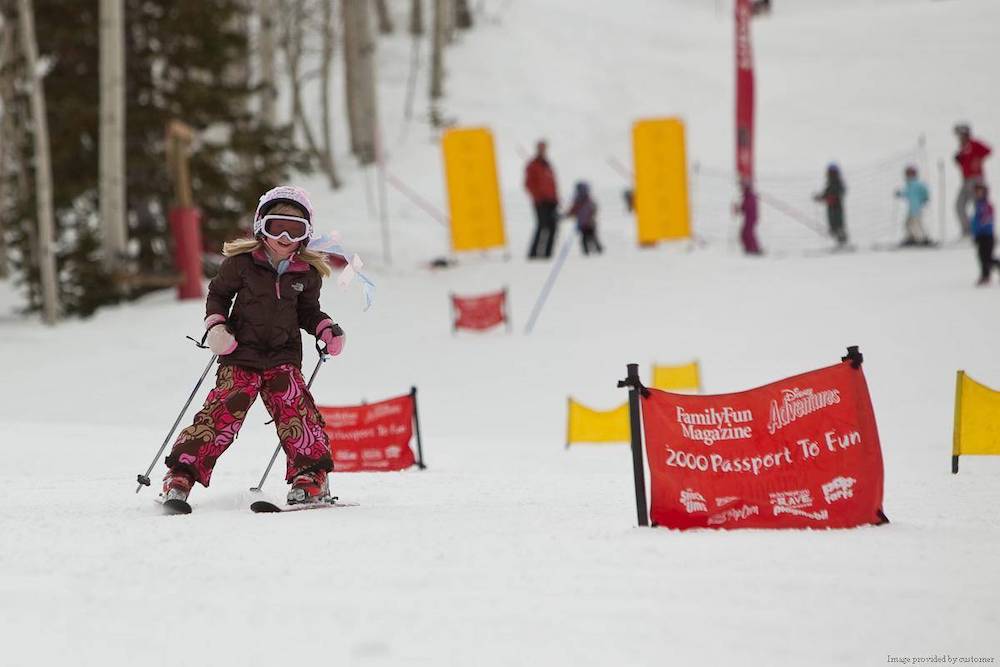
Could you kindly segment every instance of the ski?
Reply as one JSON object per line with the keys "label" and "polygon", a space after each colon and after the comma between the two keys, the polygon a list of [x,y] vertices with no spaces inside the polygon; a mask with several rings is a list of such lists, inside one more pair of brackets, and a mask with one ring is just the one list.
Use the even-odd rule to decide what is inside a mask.
{"label": "ski", "polygon": [[342,501],[333,496],[330,500],[324,501],[291,505],[279,505],[269,501],[263,500],[253,502],[249,508],[255,513],[277,513],[329,508],[340,507],[351,507],[358,506],[359,503],[347,501]]}
{"label": "ski", "polygon": [[186,501],[177,499],[170,499],[172,500],[161,501],[163,500],[157,501],[161,504],[164,514],[169,515],[189,514],[192,513],[192,507]]}

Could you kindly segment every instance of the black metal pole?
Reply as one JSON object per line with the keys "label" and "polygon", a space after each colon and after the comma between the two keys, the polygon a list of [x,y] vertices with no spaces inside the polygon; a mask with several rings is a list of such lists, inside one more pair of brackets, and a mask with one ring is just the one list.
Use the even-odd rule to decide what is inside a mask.
{"label": "black metal pole", "polygon": [[[281,449],[281,443],[279,441],[265,470],[257,486],[251,488],[250,490],[254,492],[260,492],[265,481]],[[307,384],[307,391],[310,389],[313,382],[316,377],[321,366],[329,357],[325,353],[325,351],[320,351],[320,357],[313,371]],[[273,417],[267,424],[274,422]],[[317,349],[319,350],[318,344]]]}
{"label": "black metal pole", "polygon": [[138,485],[136,491],[137,494],[143,486],[151,486],[149,476],[163,452],[197,392],[216,360],[218,355],[213,355],[177,417],[171,428],[149,466],[144,474],[137,475],[137,479]]}
{"label": "black metal pole", "polygon": [[456,335],[458,329],[457,322],[457,315],[455,305],[455,293],[449,293],[450,309],[451,316],[452,322],[452,336]]}
{"label": "black metal pole", "polygon": [[852,368],[857,369],[863,364],[863,356],[859,350],[859,345],[847,346],[847,354],[841,358],[841,361],[850,361]]}
{"label": "black metal pole", "polygon": [[957,474],[959,470],[959,456],[954,454],[951,458],[951,464],[952,474]]}
{"label": "black metal pole", "polygon": [[618,387],[629,387],[629,407],[632,457],[638,526],[649,526],[642,454],[642,437],[640,404],[639,399],[641,394],[648,395],[648,391],[642,384],[638,374],[638,364],[630,363],[627,367],[627,374],[626,379],[618,382]]}
{"label": "black metal pole", "polygon": [[508,334],[512,331],[512,322],[510,313],[509,292],[508,288],[506,286],[504,289],[504,301],[503,312],[506,325],[506,330]]}
{"label": "black metal pole", "polygon": [[426,468],[423,457],[422,448],[422,443],[417,402],[417,388],[412,385],[410,394],[413,407],[413,422],[415,431],[417,447],[417,465],[422,470]]}
{"label": "black metal pole", "polygon": [[413,408],[413,423],[415,432],[417,448],[417,465],[422,470],[426,468],[424,461],[422,449],[422,441],[417,400],[417,388],[412,385],[410,394]]}

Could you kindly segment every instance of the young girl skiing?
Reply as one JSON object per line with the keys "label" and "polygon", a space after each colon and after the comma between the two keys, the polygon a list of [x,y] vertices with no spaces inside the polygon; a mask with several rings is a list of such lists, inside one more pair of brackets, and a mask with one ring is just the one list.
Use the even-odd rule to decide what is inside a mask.
{"label": "young girl skiing", "polygon": [[306,248],[313,234],[313,210],[306,191],[293,186],[279,186],[262,195],[254,216],[253,238],[227,242],[224,247],[225,260],[209,286],[204,323],[207,345],[220,358],[216,384],[190,426],[180,433],[166,461],[168,471],[163,481],[163,499],[185,501],[195,481],[207,487],[217,460],[235,439],[246,415],[260,393],[273,420],[287,458],[286,481],[292,485],[287,498],[289,504],[321,501],[330,495],[327,474],[334,468],[323,421],[300,371],[302,356],[301,327],[326,345],[326,354],[339,355],[345,345],[344,331],[319,307],[321,280],[332,272],[323,255]]}

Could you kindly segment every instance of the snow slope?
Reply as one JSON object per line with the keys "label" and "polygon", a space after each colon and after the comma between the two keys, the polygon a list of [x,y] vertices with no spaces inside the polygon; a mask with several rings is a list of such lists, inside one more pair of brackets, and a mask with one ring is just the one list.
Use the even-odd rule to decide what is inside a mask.
{"label": "snow slope", "polygon": [[[255,405],[236,444],[221,461],[210,489],[196,489],[190,517],[160,517],[149,490],[133,495],[135,474],[144,470],[208,358],[182,338],[197,329],[203,307],[161,294],[48,330],[32,319],[0,314],[0,442],[4,443],[0,477],[0,654],[8,665],[228,664],[269,665],[319,661],[350,665],[885,664],[888,656],[1000,656],[997,640],[1000,526],[995,509],[1000,461],[970,457],[957,477],[949,471],[955,369],[1000,388],[1000,287],[974,290],[974,252],[964,245],[933,252],[873,252],[817,257],[790,251],[752,261],[724,244],[726,217],[696,221],[711,242],[706,247],[635,250],[629,220],[616,209],[620,184],[604,160],[611,151],[627,161],[629,122],[639,115],[679,112],[690,118],[690,151],[706,164],[729,165],[731,23],[710,2],[635,0],[624,17],[610,3],[573,0],[483,2],[494,19],[453,47],[447,111],[466,123],[489,123],[496,131],[512,258],[465,258],[457,269],[432,274],[420,265],[446,250],[446,236],[418,208],[392,194],[393,265],[380,262],[378,224],[367,216],[363,174],[349,170],[346,190],[330,195],[313,179],[319,208],[368,259],[380,289],[374,309],[361,314],[359,294],[328,287],[322,299],[349,332],[347,351],[320,371],[314,391],[321,404],[342,404],[393,396],[418,385],[428,471],[334,476],[335,489],[361,507],[281,516],[254,516],[244,509],[275,442],[263,408]],[[687,532],[635,528],[629,453],[623,446],[563,448],[566,395],[609,408],[625,398],[614,386],[628,362],[701,360],[708,392],[738,390],[834,362],[848,344],[861,344],[885,455],[888,526],[847,531]],[[998,101],[982,82],[1000,49],[986,38],[1000,11],[993,2],[798,2],[755,25],[761,69],[761,169],[814,169],[834,150],[859,164],[926,131],[932,158],[951,149],[948,129],[955,117],[971,118],[989,141],[1000,135],[985,112]],[[520,333],[548,267],[522,261],[530,215],[520,189],[519,144],[528,147],[541,132],[549,137],[564,190],[583,174],[597,186],[608,253],[585,260],[574,250],[533,335]],[[384,44],[384,107],[392,170],[439,206],[443,201],[438,152],[420,123],[399,140],[407,40],[400,36]],[[446,294],[490,289],[510,285],[516,333],[452,336]],[[909,98],[911,63],[900,56],[915,36],[941,45],[911,54],[927,85]],[[0,305],[16,301],[10,286],[0,285]],[[548,68],[545,86],[527,59]],[[846,71],[866,75],[830,84]],[[833,121],[821,109],[841,109]]]}

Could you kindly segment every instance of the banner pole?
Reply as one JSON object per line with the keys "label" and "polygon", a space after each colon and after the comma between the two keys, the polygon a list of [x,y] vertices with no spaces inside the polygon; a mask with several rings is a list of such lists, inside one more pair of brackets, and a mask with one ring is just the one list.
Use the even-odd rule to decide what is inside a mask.
{"label": "banner pole", "polygon": [[629,387],[629,407],[632,457],[638,525],[642,527],[649,525],[642,453],[642,438],[639,395],[648,396],[649,392],[642,384],[638,374],[638,364],[630,363],[627,367],[627,378],[618,382],[618,388]]}
{"label": "banner pole", "polygon": [[455,294],[450,292],[449,294],[450,310],[452,322],[452,336],[456,335],[458,329],[457,322],[457,315],[455,305]]}
{"label": "banner pole", "polygon": [[417,404],[417,388],[412,385],[410,394],[413,407],[413,418],[417,447],[417,464],[420,470],[427,469],[423,459],[422,447],[422,443]]}
{"label": "banner pole", "polygon": [[572,397],[568,395],[567,400],[567,419],[566,438],[565,449],[568,449],[570,446],[571,430],[572,418]]}
{"label": "banner pole", "polygon": [[509,290],[505,285],[503,292],[504,296],[503,314],[505,321],[507,334],[512,332],[512,323],[510,315]]}
{"label": "banner pole", "polygon": [[956,393],[954,419],[953,440],[953,451],[951,459],[951,468],[952,474],[957,474],[959,470],[959,458],[961,442],[961,417],[962,395],[963,382],[965,373],[964,370],[958,370],[956,376]]}

